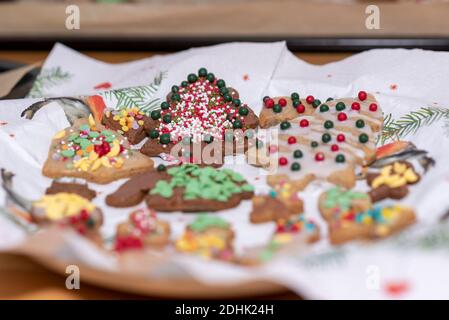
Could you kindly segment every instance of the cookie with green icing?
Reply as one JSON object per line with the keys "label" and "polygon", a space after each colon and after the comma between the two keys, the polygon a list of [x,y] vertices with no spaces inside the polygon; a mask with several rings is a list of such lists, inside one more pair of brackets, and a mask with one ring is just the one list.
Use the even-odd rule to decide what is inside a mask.
{"label": "cookie with green icing", "polygon": [[215,259],[229,261],[233,261],[235,257],[233,245],[234,236],[234,232],[228,222],[220,217],[207,214],[201,214],[196,217],[194,221],[187,226],[185,231],[180,238],[177,239],[175,243],[175,249],[183,253],[198,255],[206,259]]}
{"label": "cookie with green icing", "polygon": [[355,214],[370,209],[372,206],[371,200],[367,193],[357,191],[349,190],[336,186],[329,189],[321,194],[318,201],[319,210],[324,219],[328,221],[349,212],[353,212]]}
{"label": "cookie with green icing", "polygon": [[252,198],[254,191],[253,186],[248,183],[242,175],[230,169],[218,169],[211,167],[203,167],[193,164],[183,164],[179,166],[163,167],[131,179],[123,185],[115,192],[107,197],[106,201],[108,205],[118,207],[127,207],[136,205],[145,199],[148,207],[160,211],[170,212],[175,211],[195,212],[204,211],[218,211],[235,207],[243,200]]}

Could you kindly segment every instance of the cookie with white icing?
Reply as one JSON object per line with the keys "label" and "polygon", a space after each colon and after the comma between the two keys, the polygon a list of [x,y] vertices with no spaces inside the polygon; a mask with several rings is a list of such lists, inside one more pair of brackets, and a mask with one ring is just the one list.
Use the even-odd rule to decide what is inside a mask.
{"label": "cookie with white icing", "polygon": [[[278,145],[273,144],[267,148],[269,161],[263,162],[277,165],[275,172],[266,179],[270,185],[274,186],[282,182],[290,182],[299,190],[304,189],[312,180],[326,180],[332,183],[350,189],[355,185],[357,169],[372,162],[375,158],[376,150],[375,144],[382,124],[382,112],[374,97],[361,91],[355,99],[346,98],[337,100],[329,99],[324,103],[310,96],[300,101],[298,93],[293,93],[290,98],[264,98],[264,107],[260,116],[260,123],[262,127],[277,128],[278,132],[272,131],[272,135],[277,135]],[[248,157],[257,151],[253,148],[246,153]]]}

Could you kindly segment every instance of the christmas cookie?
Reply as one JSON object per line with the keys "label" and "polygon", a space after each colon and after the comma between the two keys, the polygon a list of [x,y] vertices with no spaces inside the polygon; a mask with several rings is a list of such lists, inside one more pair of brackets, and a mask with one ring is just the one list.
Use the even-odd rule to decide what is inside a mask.
{"label": "christmas cookie", "polygon": [[142,155],[131,150],[128,144],[121,135],[113,131],[105,129],[102,125],[95,123],[91,115],[88,119],[82,119],[78,121],[71,127],[61,131],[55,135],[51,144],[48,158],[43,167],[43,174],[48,177],[52,178],[69,177],[82,178],[95,183],[105,184],[122,178],[126,178],[147,171],[153,167],[153,161]]}
{"label": "christmas cookie", "polygon": [[[200,148],[204,148],[213,142],[219,143],[218,150],[214,156],[218,158],[217,162],[222,161],[223,155],[227,153],[231,154],[235,151],[232,147],[230,152],[226,152],[224,144],[226,130],[241,130],[242,135],[231,135],[228,140],[233,144],[244,144],[245,137],[244,132],[249,129],[255,129],[258,125],[258,118],[250,108],[240,100],[239,95],[236,90],[226,86],[225,80],[219,79],[202,67],[197,74],[189,74],[186,81],[182,82],[180,86],[173,86],[167,100],[161,104],[161,109],[150,112],[152,121],[149,126],[149,139],[141,149],[141,153],[151,156],[157,156],[163,154],[179,155],[188,160],[192,158],[192,144]],[[200,163],[202,159],[196,159],[196,163]],[[176,146],[176,150],[171,150]],[[201,158],[201,155],[196,157]]]}
{"label": "christmas cookie", "polygon": [[303,213],[303,202],[292,189],[291,184],[285,184],[277,186],[276,190],[272,190],[268,195],[260,195],[252,198],[252,210],[250,214],[250,221],[253,223],[260,223],[282,219],[287,219],[292,215]]}
{"label": "christmas cookie", "polygon": [[87,184],[82,184],[74,182],[62,182],[54,180],[49,188],[46,189],[46,194],[57,194],[62,192],[76,194],[80,196],[85,198],[90,201],[96,197],[96,192],[89,188]]}
{"label": "christmas cookie", "polygon": [[412,209],[398,205],[382,207],[378,206],[363,212],[355,214],[352,212],[348,212],[339,216],[338,219],[329,222],[329,237],[332,244],[339,244],[354,240],[364,240],[382,238],[386,237],[400,231],[415,222],[415,215]]}
{"label": "christmas cookie", "polygon": [[[269,163],[278,165],[275,173],[269,176],[267,180],[270,185],[274,186],[282,182],[289,182],[293,184],[296,190],[302,190],[313,180],[326,180],[334,184],[351,189],[355,184],[357,171],[364,165],[371,163],[376,157],[376,149],[375,144],[382,122],[382,113],[374,98],[361,90],[357,99],[349,99],[329,100],[323,103],[312,97],[308,97],[302,102],[294,92],[291,98],[266,98],[264,109],[261,114],[267,126],[278,123],[278,132],[273,132],[278,138],[278,144],[272,144],[267,148],[270,159]],[[255,152],[254,148],[247,153]]]}
{"label": "christmas cookie", "polygon": [[246,250],[238,260],[239,263],[246,265],[255,265],[272,260],[276,254],[283,251],[287,252],[303,246],[317,242],[320,238],[320,230],[317,224],[302,214],[291,216],[286,219],[279,219],[276,223],[276,228],[269,243],[263,247],[251,248]]}
{"label": "christmas cookie", "polygon": [[369,194],[373,202],[379,201],[388,198],[397,199],[401,199],[408,194],[408,185],[417,183],[420,179],[419,174],[415,171],[413,166],[411,163],[404,161],[397,161],[393,163],[385,166],[377,173],[369,172],[366,176],[368,185],[372,188]]}
{"label": "christmas cookie", "polygon": [[327,221],[333,220],[335,216],[348,213],[355,214],[365,211],[371,208],[372,206],[371,200],[368,194],[362,192],[347,190],[337,186],[335,186],[324,192],[319,196],[318,203],[319,210],[323,218]]}
{"label": "christmas cookie", "polygon": [[157,249],[165,246],[169,243],[170,227],[167,222],[157,219],[155,211],[149,210],[151,211],[139,209],[130,214],[128,221],[122,223],[117,226],[117,230],[115,242],[115,250],[119,252],[130,249],[155,248]]}
{"label": "christmas cookie", "polygon": [[234,252],[233,245],[234,233],[229,223],[221,218],[216,216],[206,215],[202,214],[197,217],[186,229],[183,235],[175,242],[175,248],[180,252],[198,255],[207,259],[216,259],[229,261],[234,259]]}
{"label": "christmas cookie", "polygon": [[124,184],[115,192],[106,198],[106,203],[111,206],[120,207],[127,207],[136,205],[145,199],[148,207],[160,211],[170,212],[175,211],[195,212],[200,211],[217,211],[236,207],[243,199],[250,199],[253,195],[254,188],[238,173],[229,169],[220,170],[212,167],[203,167],[193,164],[183,164],[179,166],[166,167],[162,165],[153,171],[134,177]]}
{"label": "christmas cookie", "polygon": [[134,108],[125,108],[117,110],[106,110],[103,115],[102,120],[103,125],[107,128],[117,132],[125,136],[130,144],[134,145],[139,143],[146,138],[147,134],[145,129],[151,125],[151,119],[138,109],[139,108]]}
{"label": "christmas cookie", "polygon": [[76,194],[62,192],[43,196],[40,200],[32,202],[31,216],[33,221],[40,225],[46,226],[55,224],[60,226],[70,228],[98,243],[102,242],[99,229],[103,222],[102,210],[98,208],[87,199]]}

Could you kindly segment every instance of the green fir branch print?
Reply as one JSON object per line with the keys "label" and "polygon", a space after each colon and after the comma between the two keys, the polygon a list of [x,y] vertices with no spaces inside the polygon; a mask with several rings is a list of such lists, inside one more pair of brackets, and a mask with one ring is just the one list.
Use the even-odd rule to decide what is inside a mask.
{"label": "green fir branch print", "polygon": [[52,67],[54,68],[45,69],[43,68],[40,73],[36,78],[30,91],[28,95],[29,98],[40,98],[44,97],[47,90],[60,84],[66,82],[71,79],[73,75],[67,72],[63,71],[61,67]]}
{"label": "green fir branch print", "polygon": [[411,134],[415,134],[422,126],[429,126],[442,119],[449,120],[449,109],[445,108],[429,107],[423,107],[415,111],[412,111],[402,116],[398,119],[394,119],[390,113],[385,117],[383,125],[382,133],[379,140],[382,145],[387,141],[392,140],[398,140]]}
{"label": "green fir branch print", "polygon": [[161,98],[153,98],[158,91],[160,87],[161,82],[167,75],[167,71],[162,71],[154,78],[153,83],[148,85],[107,91],[99,94],[102,95],[108,100],[115,99],[116,101],[115,105],[115,109],[120,109],[136,107],[140,109],[143,112],[148,115],[154,110],[160,108]]}

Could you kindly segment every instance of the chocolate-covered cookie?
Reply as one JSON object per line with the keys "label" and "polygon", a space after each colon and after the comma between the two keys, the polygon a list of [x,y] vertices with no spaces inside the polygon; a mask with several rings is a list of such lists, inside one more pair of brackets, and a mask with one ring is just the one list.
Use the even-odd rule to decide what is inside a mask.
{"label": "chocolate-covered cookie", "polygon": [[237,206],[241,201],[252,197],[254,188],[238,173],[229,169],[220,170],[212,167],[203,167],[193,164],[184,164],[170,167],[159,166],[157,170],[151,171],[133,178],[128,181],[112,194],[107,196],[106,203],[111,206],[120,207],[127,207],[136,205],[145,199],[148,207],[160,211],[170,212],[175,211],[195,212],[200,211],[217,211],[231,208]]}
{"label": "chocolate-covered cookie", "polygon": [[76,194],[89,200],[90,201],[96,197],[96,192],[89,188],[87,184],[82,184],[74,182],[62,182],[54,180],[49,188],[46,189],[46,194],[57,194],[62,192]]}
{"label": "chocolate-covered cookie", "polygon": [[397,161],[384,167],[378,172],[367,172],[366,178],[368,185],[372,188],[369,193],[373,203],[387,198],[396,199],[403,199],[408,193],[408,186],[417,183],[420,179],[420,175],[415,170],[411,163],[404,161]]}
{"label": "chocolate-covered cookie", "polygon": [[[161,109],[152,111],[150,116],[152,121],[147,128],[149,139],[141,149],[141,152],[149,156],[158,156],[163,153],[177,157],[181,156],[189,162],[192,156],[192,150],[188,150],[192,143],[202,147],[213,142],[222,144],[226,139],[225,130],[240,130],[244,132],[249,129],[255,129],[258,125],[258,118],[247,104],[242,103],[236,90],[227,86],[224,80],[218,79],[202,67],[197,74],[189,74],[186,81],[182,82],[180,86],[174,85],[166,100],[161,105]],[[236,145],[240,143],[239,139],[244,139],[244,135],[232,137],[232,133],[228,140],[235,140]],[[217,160],[212,162],[222,162],[222,153],[216,152]],[[202,163],[202,157],[198,158],[195,163]],[[179,146],[173,153],[172,150],[175,146]]]}

